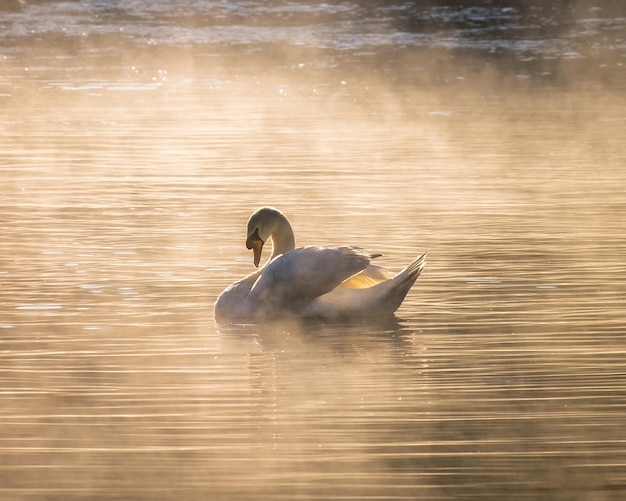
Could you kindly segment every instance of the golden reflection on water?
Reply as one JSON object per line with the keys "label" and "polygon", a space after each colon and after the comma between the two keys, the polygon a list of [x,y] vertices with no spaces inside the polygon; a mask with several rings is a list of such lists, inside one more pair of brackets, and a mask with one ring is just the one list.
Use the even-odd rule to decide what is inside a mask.
{"label": "golden reflection on water", "polygon": [[[0,492],[5,499],[171,499],[183,497],[250,499],[426,498],[619,499],[626,486],[624,359],[624,138],[626,116],[619,96],[598,96],[593,103],[576,94],[525,95],[468,93],[444,104],[428,97],[429,91],[371,95],[366,104],[342,84],[320,94],[305,86],[295,89],[233,82],[220,88],[187,87],[129,90],[49,89],[26,109],[17,104],[3,110],[0,267],[0,377],[4,403],[0,412]],[[423,249],[430,249],[429,265],[398,313],[397,322],[379,325],[287,324],[228,326],[214,324],[211,305],[221,288],[250,270],[251,260],[243,244],[245,220],[254,207],[272,203],[291,217],[300,243],[356,244],[384,254],[383,264],[398,269]]]}

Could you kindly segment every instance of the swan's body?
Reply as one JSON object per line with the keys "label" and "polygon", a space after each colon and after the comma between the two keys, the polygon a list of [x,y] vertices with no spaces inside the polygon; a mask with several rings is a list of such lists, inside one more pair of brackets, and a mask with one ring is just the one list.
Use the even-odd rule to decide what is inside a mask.
{"label": "swan's body", "polygon": [[425,265],[425,253],[396,275],[370,262],[377,255],[369,255],[354,247],[329,247],[309,246],[296,249],[292,227],[286,217],[278,210],[270,207],[262,207],[249,218],[246,246],[254,251],[254,265],[258,266],[263,245],[271,236],[273,247],[271,256],[262,268],[226,288],[220,295],[215,304],[215,318],[233,320],[267,318],[271,319],[287,316],[333,318],[391,315],[400,305]]}

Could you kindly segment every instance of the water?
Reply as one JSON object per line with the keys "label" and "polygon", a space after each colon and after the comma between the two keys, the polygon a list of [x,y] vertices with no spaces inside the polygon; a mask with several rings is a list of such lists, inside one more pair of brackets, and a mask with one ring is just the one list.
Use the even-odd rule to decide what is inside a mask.
{"label": "water", "polygon": [[[355,3],[141,2],[126,2],[33,2],[6,4],[1,19],[0,134],[0,360],[0,493],[3,499],[586,499],[622,499],[626,490],[624,291],[626,111],[623,93],[624,15],[584,4],[553,10],[537,5],[461,7],[452,2],[420,8],[411,4]],[[323,324],[215,325],[211,305],[223,287],[253,268],[244,233],[247,215],[264,203],[278,206],[292,219],[298,243],[355,244],[383,254],[380,262],[397,270],[429,248],[429,264],[392,322],[377,324]]]}

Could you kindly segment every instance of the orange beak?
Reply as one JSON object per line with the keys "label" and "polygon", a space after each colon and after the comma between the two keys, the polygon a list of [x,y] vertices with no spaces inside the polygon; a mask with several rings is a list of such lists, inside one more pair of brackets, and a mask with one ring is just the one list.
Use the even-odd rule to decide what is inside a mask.
{"label": "orange beak", "polygon": [[260,262],[262,250],[264,243],[261,239],[257,239],[259,240],[254,240],[252,243],[253,254],[254,258],[254,263],[255,267],[258,267]]}
{"label": "orange beak", "polygon": [[254,262],[255,267],[258,267],[261,257],[262,249],[265,242],[259,237],[258,233],[258,229],[256,229],[253,234],[249,236],[246,242],[246,247],[253,250]]}

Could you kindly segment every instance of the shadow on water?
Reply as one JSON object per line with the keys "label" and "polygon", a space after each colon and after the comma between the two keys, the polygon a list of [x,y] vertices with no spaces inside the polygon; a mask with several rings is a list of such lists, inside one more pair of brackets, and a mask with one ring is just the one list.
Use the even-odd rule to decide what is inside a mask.
{"label": "shadow on water", "polygon": [[279,349],[283,343],[294,343],[323,348],[332,347],[339,351],[357,341],[365,347],[371,343],[396,342],[403,332],[403,326],[401,320],[392,315],[381,318],[358,321],[332,321],[308,319],[304,320],[297,319],[269,321],[249,324],[236,324],[216,323],[216,328],[220,335],[235,339],[252,340],[269,349]]}

